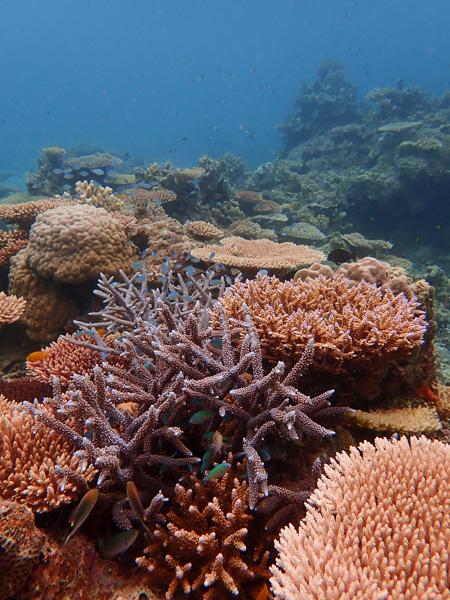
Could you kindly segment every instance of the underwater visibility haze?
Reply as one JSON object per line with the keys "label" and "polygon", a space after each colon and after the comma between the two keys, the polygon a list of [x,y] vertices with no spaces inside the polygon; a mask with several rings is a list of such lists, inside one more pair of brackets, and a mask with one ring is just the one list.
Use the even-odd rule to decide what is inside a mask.
{"label": "underwater visibility haze", "polygon": [[2,0],[0,7],[0,459],[0,600],[181,600],[271,600],[450,600],[450,174],[450,4],[441,0],[261,0],[108,0]]}

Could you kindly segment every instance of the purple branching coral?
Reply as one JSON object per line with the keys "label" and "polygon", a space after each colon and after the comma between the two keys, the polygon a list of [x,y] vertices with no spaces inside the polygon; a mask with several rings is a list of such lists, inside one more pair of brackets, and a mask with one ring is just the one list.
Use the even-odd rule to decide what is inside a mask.
{"label": "purple branching coral", "polygon": [[[188,489],[193,482],[212,490],[211,481],[228,469],[236,474],[238,466],[247,478],[245,500],[248,509],[261,523],[275,529],[296,511],[300,511],[304,501],[313,489],[320,469],[319,461],[300,446],[312,438],[321,439],[335,434],[320,421],[336,418],[349,410],[343,407],[332,407],[329,400],[333,389],[312,398],[300,392],[296,386],[314,357],[314,341],[310,339],[300,358],[288,372],[282,360],[270,369],[263,360],[259,337],[247,308],[239,324],[245,328],[238,345],[233,334],[234,320],[227,317],[220,305],[215,306],[220,322],[220,337],[209,326],[209,302],[197,301],[187,314],[180,314],[164,299],[158,298],[155,317],[148,321],[137,315],[131,331],[126,326],[115,346],[131,369],[108,362],[108,354],[101,367],[95,367],[93,376],[74,376],[66,392],[62,394],[58,381],[54,382],[54,395],[43,403],[25,404],[24,409],[34,414],[37,419],[73,442],[84,465],[93,464],[99,472],[96,485],[100,492],[99,505],[112,507],[113,518],[121,528],[129,528],[136,517],[125,505],[124,494],[126,483],[131,480],[136,484],[144,504],[147,523],[157,531],[171,531],[166,514],[181,486]],[[306,457],[294,478],[282,477],[276,466],[275,450]],[[91,484],[67,468],[60,472],[65,480],[74,482],[80,490],[86,490]],[[232,591],[221,575],[219,584]],[[237,552],[245,552],[246,545],[238,543]]]}

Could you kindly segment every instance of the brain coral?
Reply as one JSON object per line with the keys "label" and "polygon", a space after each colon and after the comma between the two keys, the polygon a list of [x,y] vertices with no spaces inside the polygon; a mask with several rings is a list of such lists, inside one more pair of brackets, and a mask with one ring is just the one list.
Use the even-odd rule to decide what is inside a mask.
{"label": "brain coral", "polygon": [[105,209],[87,205],[70,205],[55,208],[40,214],[31,228],[27,253],[29,267],[43,278],[65,283],[81,283],[96,279],[100,272],[111,275],[117,273],[119,269],[127,270],[132,258],[132,251],[128,245],[125,232],[118,220],[111,217]]}

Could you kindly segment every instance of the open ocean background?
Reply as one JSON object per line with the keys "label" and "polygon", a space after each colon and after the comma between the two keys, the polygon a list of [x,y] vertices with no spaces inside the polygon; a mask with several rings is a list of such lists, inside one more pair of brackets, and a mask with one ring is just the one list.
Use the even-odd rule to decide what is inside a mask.
{"label": "open ocean background", "polygon": [[438,95],[449,86],[450,46],[449,36],[450,4],[447,0],[289,0],[177,0],[89,0],[0,0],[0,82],[0,170],[15,170],[19,182],[27,170],[33,170],[41,148],[51,145],[93,144],[115,155],[129,153],[133,163],[171,160],[176,167],[195,165],[202,153],[217,158],[228,152],[244,157],[250,169],[273,159],[281,146],[281,134],[274,129],[291,111],[301,82],[315,80],[317,66],[326,58],[343,62],[347,78],[357,85],[361,98],[373,87],[393,86],[402,77],[406,86],[419,85]]}

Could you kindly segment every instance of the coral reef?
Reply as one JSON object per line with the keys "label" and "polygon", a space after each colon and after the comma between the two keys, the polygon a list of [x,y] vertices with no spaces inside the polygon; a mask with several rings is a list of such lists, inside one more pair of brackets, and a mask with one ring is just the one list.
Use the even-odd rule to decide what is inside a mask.
{"label": "coral reef", "polygon": [[276,544],[279,554],[276,565],[272,567],[272,584],[276,600],[328,600],[428,598],[438,600],[450,598],[447,563],[450,550],[449,517],[447,507],[449,500],[450,445],[424,438],[403,438],[391,441],[379,438],[375,440],[375,445],[365,442],[345,453],[338,454],[325,471],[308,503],[307,514],[298,531],[291,525],[282,531],[280,539]]}

